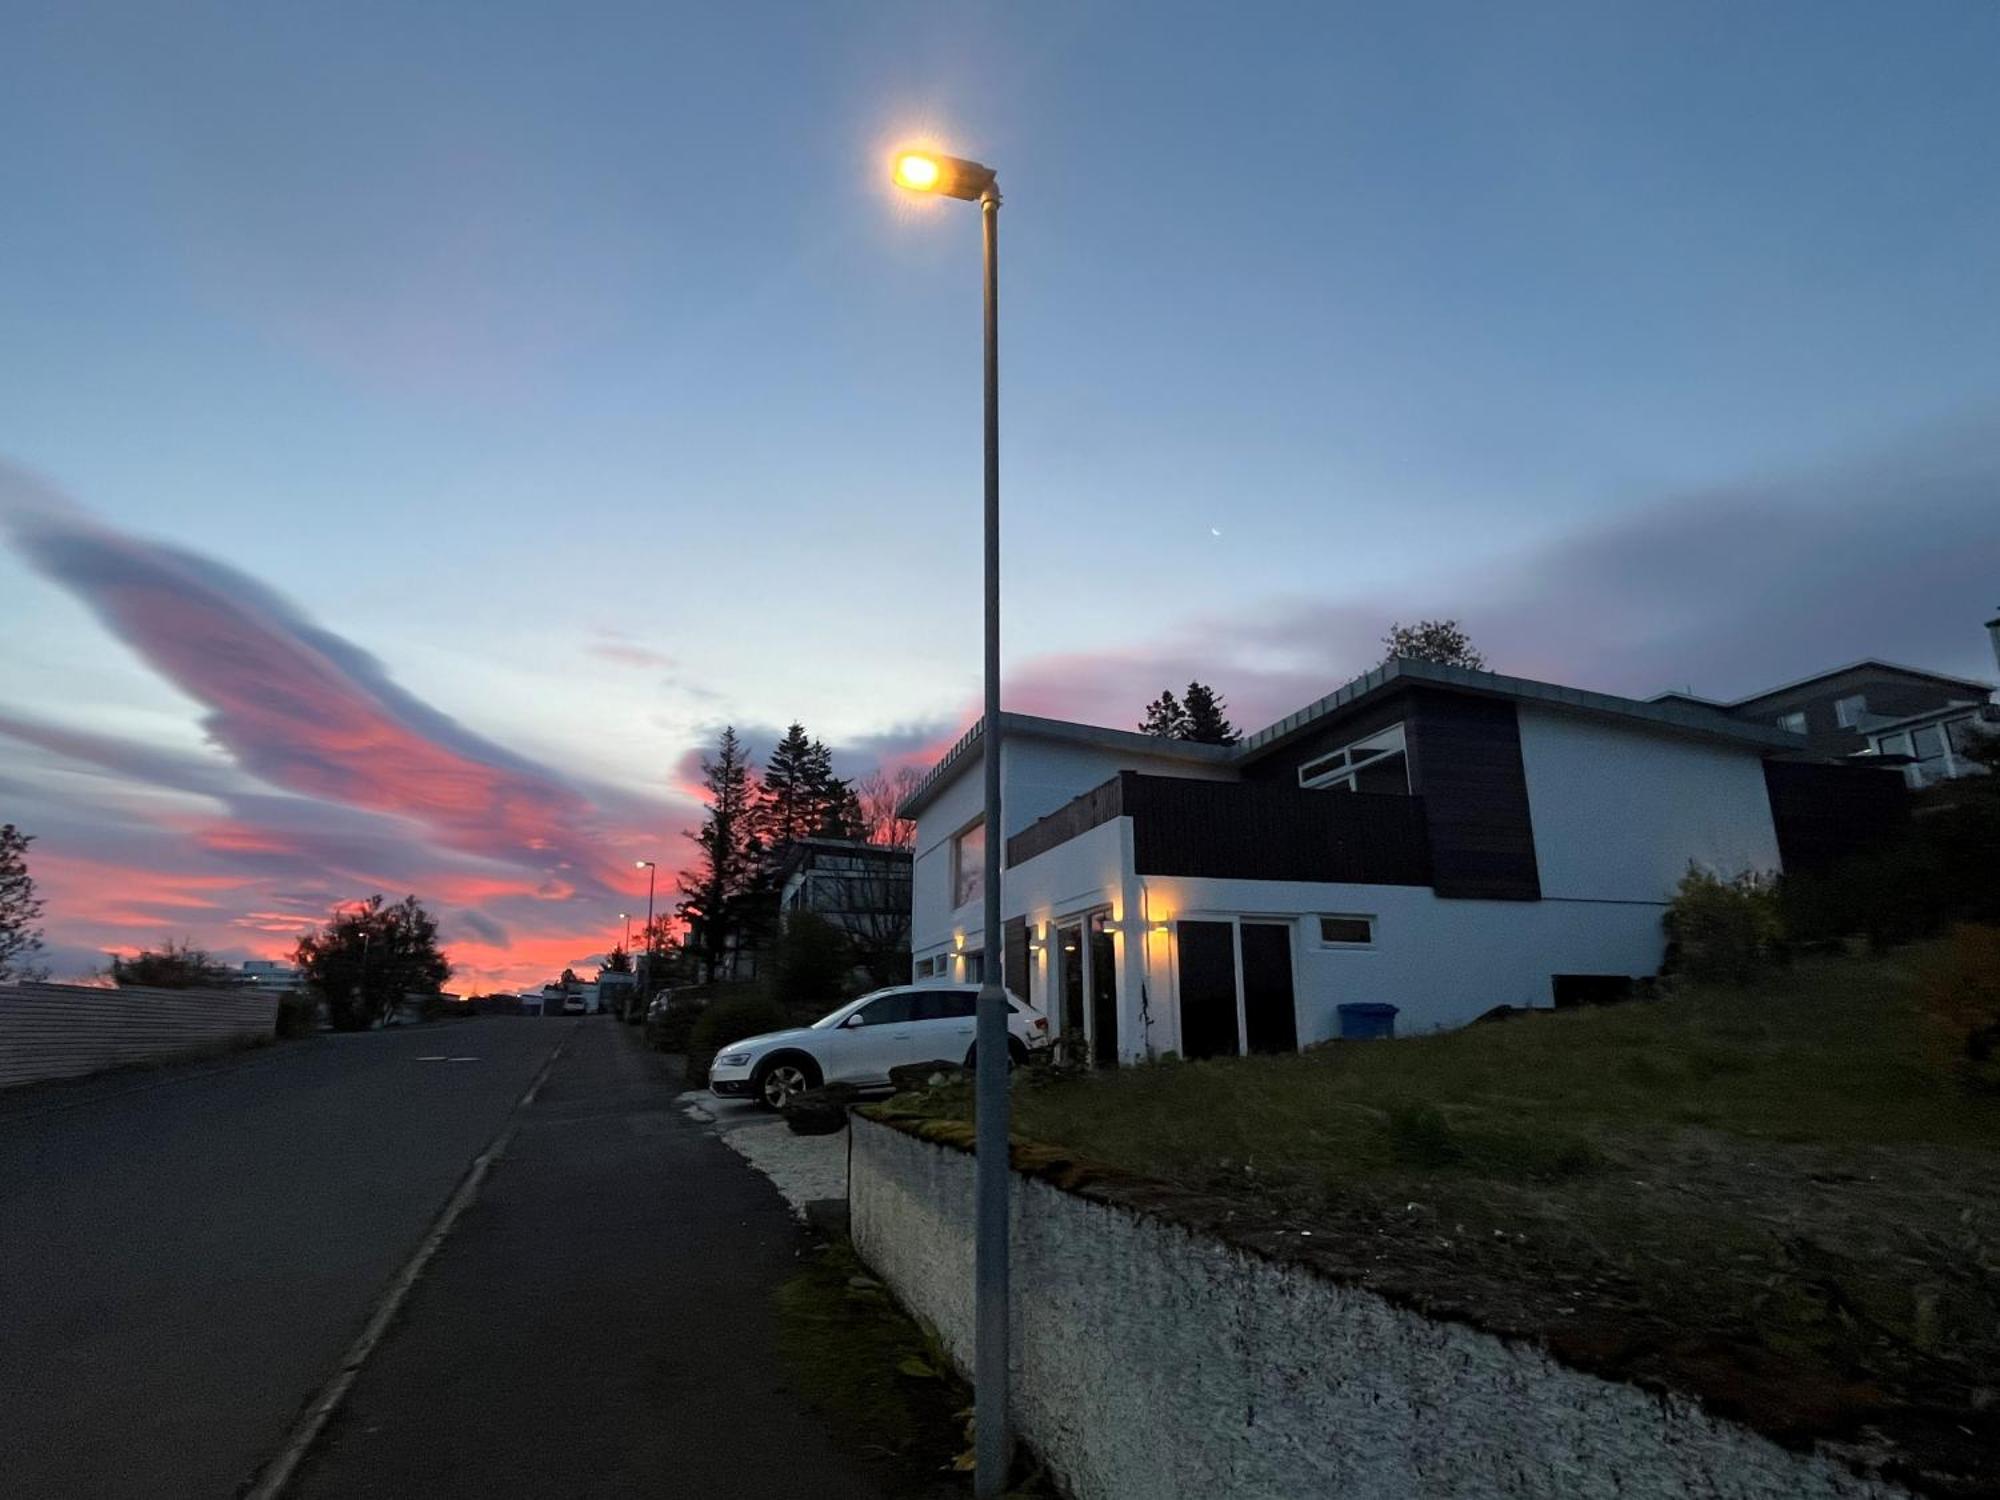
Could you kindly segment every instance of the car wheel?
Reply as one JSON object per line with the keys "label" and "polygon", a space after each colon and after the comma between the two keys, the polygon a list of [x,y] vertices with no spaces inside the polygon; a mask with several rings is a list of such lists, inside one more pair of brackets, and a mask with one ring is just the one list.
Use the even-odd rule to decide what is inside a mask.
{"label": "car wheel", "polygon": [[791,1053],[768,1061],[759,1067],[753,1076],[753,1090],[759,1104],[769,1110],[782,1111],[796,1094],[821,1085],[820,1069],[808,1058]]}

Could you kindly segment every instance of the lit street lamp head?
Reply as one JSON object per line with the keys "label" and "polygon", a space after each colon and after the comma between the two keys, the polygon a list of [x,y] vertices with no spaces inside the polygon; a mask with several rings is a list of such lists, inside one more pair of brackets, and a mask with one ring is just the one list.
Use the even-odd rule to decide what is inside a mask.
{"label": "lit street lamp head", "polygon": [[934,193],[970,201],[979,199],[995,187],[996,175],[994,170],[974,161],[923,151],[906,151],[897,154],[892,173],[896,185],[912,192]]}

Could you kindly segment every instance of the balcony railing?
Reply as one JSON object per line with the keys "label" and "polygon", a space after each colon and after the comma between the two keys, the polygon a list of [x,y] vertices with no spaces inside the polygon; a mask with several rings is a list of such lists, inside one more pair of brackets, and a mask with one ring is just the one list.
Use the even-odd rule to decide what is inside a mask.
{"label": "balcony railing", "polygon": [[1123,772],[1007,840],[1007,864],[1019,866],[1116,817],[1133,818],[1135,873],[1147,875],[1369,884],[1426,885],[1431,881],[1430,853],[1423,801],[1420,797],[1304,790],[1277,784],[1201,780]]}

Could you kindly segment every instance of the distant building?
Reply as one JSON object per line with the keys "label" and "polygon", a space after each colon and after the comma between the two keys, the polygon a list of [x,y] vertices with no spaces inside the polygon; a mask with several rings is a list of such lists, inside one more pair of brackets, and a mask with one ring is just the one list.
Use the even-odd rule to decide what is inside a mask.
{"label": "distant building", "polygon": [[[1868,658],[1733,702],[1720,703],[1683,693],[1665,693],[1651,701],[1701,705],[1751,724],[1767,725],[1799,736],[1801,749],[1817,757],[1871,756],[1902,767],[1907,783],[1916,788],[1984,770],[1964,752],[1974,739],[2000,730],[2000,708],[1994,704],[1991,684]],[[1985,625],[2000,664],[2000,617]]]}
{"label": "distant building", "polygon": [[281,961],[257,959],[243,961],[237,976],[237,982],[246,987],[275,993],[291,991],[300,987],[303,979],[302,971],[295,966]]}

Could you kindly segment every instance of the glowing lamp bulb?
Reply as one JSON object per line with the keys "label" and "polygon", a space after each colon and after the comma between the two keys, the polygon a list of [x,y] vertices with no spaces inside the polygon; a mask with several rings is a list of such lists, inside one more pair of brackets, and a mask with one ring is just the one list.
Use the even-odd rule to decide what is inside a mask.
{"label": "glowing lamp bulb", "polygon": [[941,176],[941,168],[936,158],[920,153],[905,153],[897,159],[894,170],[894,179],[899,186],[914,191],[932,191],[938,186]]}

